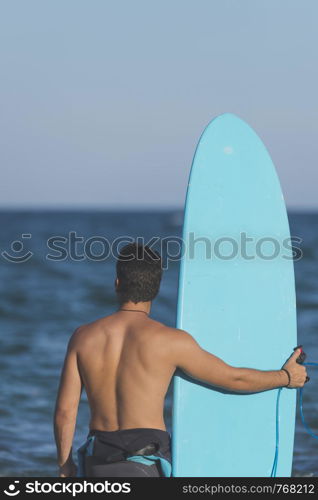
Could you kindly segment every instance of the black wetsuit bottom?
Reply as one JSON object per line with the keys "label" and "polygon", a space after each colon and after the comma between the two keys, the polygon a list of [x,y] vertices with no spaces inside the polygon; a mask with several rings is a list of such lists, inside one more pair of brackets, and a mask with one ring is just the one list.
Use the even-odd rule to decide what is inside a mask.
{"label": "black wetsuit bottom", "polygon": [[126,460],[128,456],[139,455],[143,456],[152,455],[159,456],[167,460],[171,463],[170,436],[168,432],[157,429],[143,428],[130,429],[113,431],[108,431],[90,430],[88,437],[95,436],[92,456],[85,456],[85,477],[162,477],[163,475],[159,462],[149,465],[137,462]]}

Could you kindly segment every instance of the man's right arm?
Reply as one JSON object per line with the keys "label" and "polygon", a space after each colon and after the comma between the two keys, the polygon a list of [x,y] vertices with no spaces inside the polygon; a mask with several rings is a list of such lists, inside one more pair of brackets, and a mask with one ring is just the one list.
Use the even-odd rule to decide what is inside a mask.
{"label": "man's right arm", "polygon": [[[285,386],[289,383],[289,378],[286,372],[282,370],[274,370],[268,371],[246,368],[240,368],[229,365],[216,356],[202,349],[192,336],[182,330],[174,330],[173,339],[169,346],[171,359],[176,368],[179,368],[191,377],[214,386],[241,393],[258,392]],[[303,387],[306,377],[306,371],[305,367],[295,362],[301,352],[298,348],[285,364],[284,367],[290,374],[290,388]]]}

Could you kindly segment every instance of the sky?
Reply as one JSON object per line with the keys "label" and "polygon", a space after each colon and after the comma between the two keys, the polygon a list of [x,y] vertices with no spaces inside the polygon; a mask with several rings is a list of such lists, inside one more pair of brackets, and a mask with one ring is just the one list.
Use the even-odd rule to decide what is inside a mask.
{"label": "sky", "polygon": [[177,208],[183,205],[194,150],[203,129],[212,118],[224,112],[236,113],[253,127],[266,144],[276,166],[288,208],[306,210],[318,209],[317,185],[318,129],[317,109],[318,67],[317,60],[318,32],[317,28],[318,2],[314,0],[61,0],[0,0],[0,208],[134,208]]}

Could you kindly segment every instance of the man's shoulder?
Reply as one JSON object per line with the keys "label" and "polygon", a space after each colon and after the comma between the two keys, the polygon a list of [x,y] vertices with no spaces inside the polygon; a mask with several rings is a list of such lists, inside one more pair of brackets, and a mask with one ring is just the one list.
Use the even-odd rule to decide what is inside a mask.
{"label": "man's shoulder", "polygon": [[89,332],[90,333],[93,331],[97,331],[106,327],[113,321],[115,316],[114,314],[115,313],[95,319],[96,320],[81,325],[76,328],[74,332],[75,335],[79,336]]}
{"label": "man's shoulder", "polygon": [[105,318],[101,318],[96,320],[89,323],[83,324],[77,327],[73,332],[70,339],[69,344],[72,348],[76,348],[83,345],[84,341],[88,341],[94,337],[100,331],[103,324],[102,320],[105,320]]}
{"label": "man's shoulder", "polygon": [[161,355],[164,359],[168,360],[175,366],[177,366],[180,360],[187,356],[192,356],[192,353],[195,353],[198,345],[194,338],[189,333],[184,330],[160,324],[157,329],[157,334],[149,336],[149,343],[156,351],[157,355]]}
{"label": "man's shoulder", "polygon": [[156,321],[153,322],[155,323],[154,328],[157,332],[159,336],[166,337],[169,335],[169,340],[174,340],[177,342],[187,341],[189,339],[193,339],[191,335],[187,332],[184,330],[166,325],[163,323]]}

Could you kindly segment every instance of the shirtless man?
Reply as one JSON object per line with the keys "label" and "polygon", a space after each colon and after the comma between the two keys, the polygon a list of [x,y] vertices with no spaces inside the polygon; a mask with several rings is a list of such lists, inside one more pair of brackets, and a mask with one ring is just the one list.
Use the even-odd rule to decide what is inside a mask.
{"label": "shirtless man", "polygon": [[72,444],[81,392],[85,386],[91,413],[89,436],[92,450],[84,449],[84,474],[93,477],[161,476],[163,471],[160,462],[152,461],[149,465],[127,459],[132,456],[156,456],[170,462],[170,437],[166,430],[163,415],[165,394],[177,367],[193,378],[217,387],[240,393],[264,391],[284,386],[292,388],[302,387],[306,380],[306,368],[295,362],[301,351],[295,351],[281,370],[267,371],[234,367],[201,348],[190,334],[181,330],[169,327],[149,317],[152,301],[158,293],[162,273],[160,256],[146,247],[130,244],[122,249],[117,261],[117,278],[115,284],[120,306],[117,311],[92,323],[79,327],[73,334],[69,342],[61,377],[54,417],[54,427],[60,477],[75,477],[77,469],[72,458]]}

